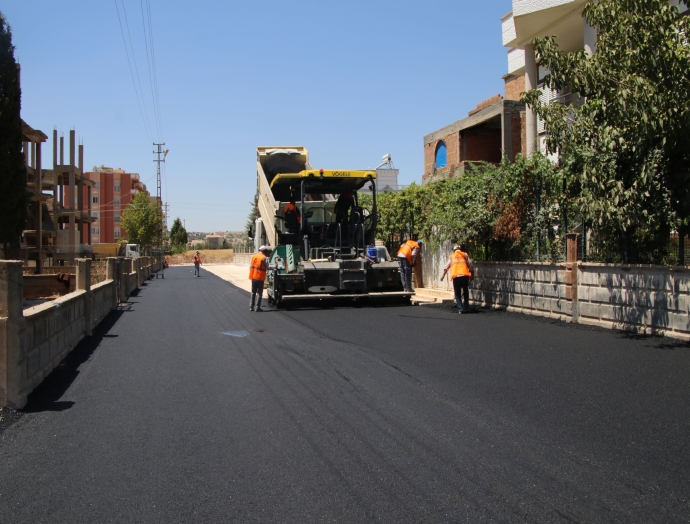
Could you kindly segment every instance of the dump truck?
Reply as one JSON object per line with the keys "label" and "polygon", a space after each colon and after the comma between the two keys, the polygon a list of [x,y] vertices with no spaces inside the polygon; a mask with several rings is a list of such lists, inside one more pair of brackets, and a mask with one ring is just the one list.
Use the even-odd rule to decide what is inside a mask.
{"label": "dump truck", "polygon": [[[259,216],[256,221],[254,235],[256,249],[263,244],[271,249],[266,285],[269,303],[281,308],[299,305],[317,305],[334,300],[359,302],[398,303],[410,303],[412,293],[403,290],[398,260],[391,260],[385,247],[375,245],[375,232],[377,223],[375,170],[336,170],[314,169],[309,162],[307,150],[301,146],[257,147],[257,183]],[[372,190],[372,209],[368,210],[361,206],[357,191],[366,186]]]}
{"label": "dump truck", "polygon": [[137,259],[140,256],[138,244],[128,244],[125,242],[120,242],[116,243],[106,243],[92,244],[92,248],[94,256],[94,259],[101,260],[110,257],[121,257]]}

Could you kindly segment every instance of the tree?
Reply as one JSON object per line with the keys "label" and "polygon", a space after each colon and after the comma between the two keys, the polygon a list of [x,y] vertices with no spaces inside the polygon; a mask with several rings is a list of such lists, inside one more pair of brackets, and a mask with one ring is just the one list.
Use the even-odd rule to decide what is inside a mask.
{"label": "tree", "polygon": [[26,171],[22,149],[22,124],[20,115],[21,99],[21,92],[19,78],[19,67],[15,60],[11,29],[4,16],[0,12],[0,131],[0,191],[0,208],[2,212],[2,220],[0,220],[0,242],[6,246],[18,246],[19,239],[26,222],[27,214]]}
{"label": "tree", "polygon": [[250,203],[252,207],[247,219],[245,227],[246,229],[246,241],[248,245],[250,242],[250,238],[253,238],[255,235],[255,222],[257,218],[259,218],[258,202],[259,194],[257,193],[254,198]]}
{"label": "tree", "polygon": [[500,165],[480,164],[466,170],[462,176],[448,178],[426,186],[411,185],[399,191],[380,194],[376,199],[379,218],[378,236],[386,241],[389,249],[396,249],[405,238],[421,238],[433,249],[448,241],[467,242],[475,259],[536,259],[539,250],[539,258],[557,260],[563,257],[563,238],[560,229],[562,202],[561,186],[562,176],[557,168],[546,158],[537,153],[530,160],[518,156],[513,164],[506,162]]}
{"label": "tree", "polygon": [[545,122],[548,150],[560,153],[569,192],[577,196],[583,217],[612,237],[623,238],[618,247],[621,257],[628,261],[634,235],[639,240],[667,242],[669,228],[687,223],[690,212],[690,115],[690,47],[687,39],[690,34],[690,18],[681,16],[678,9],[666,0],[599,0],[585,5],[583,16],[599,32],[596,52],[590,57],[582,50],[572,54],[559,51],[555,37],[538,38],[533,41],[539,64],[549,71],[544,80],[548,88],[569,89],[583,97],[581,105],[540,104],[538,89],[527,92],[523,98]]}
{"label": "tree", "polygon": [[170,241],[173,246],[183,246],[187,244],[188,240],[188,236],[187,232],[178,216],[174,221],[170,231]]}
{"label": "tree", "polygon": [[159,239],[162,226],[162,218],[157,204],[150,202],[148,193],[140,192],[134,198],[123,212],[121,219],[121,226],[126,230],[129,242],[143,246],[148,246],[156,244]]}

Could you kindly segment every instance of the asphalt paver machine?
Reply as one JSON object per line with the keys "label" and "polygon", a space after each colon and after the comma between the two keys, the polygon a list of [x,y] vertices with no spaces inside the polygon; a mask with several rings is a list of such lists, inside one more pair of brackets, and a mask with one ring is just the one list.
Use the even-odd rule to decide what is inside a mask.
{"label": "asphalt paver machine", "polygon": [[[371,170],[334,170],[314,169],[309,163],[307,150],[301,146],[257,147],[258,218],[255,229],[255,245],[267,245],[271,250],[266,284],[269,302],[279,307],[319,305],[333,300],[390,304],[409,303],[412,293],[403,290],[397,259],[392,261],[384,246],[375,246],[374,236],[377,223],[376,196],[376,172]],[[366,186],[372,193],[371,211],[360,205],[358,192]]]}

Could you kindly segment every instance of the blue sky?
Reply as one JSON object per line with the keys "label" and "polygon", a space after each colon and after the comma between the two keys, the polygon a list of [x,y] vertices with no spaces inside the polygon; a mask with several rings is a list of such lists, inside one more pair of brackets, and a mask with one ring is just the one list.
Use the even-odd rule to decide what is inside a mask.
{"label": "blue sky", "polygon": [[[163,176],[163,199],[170,204],[170,218],[181,216],[190,231],[243,230],[256,187],[255,148],[259,145],[303,145],[309,149],[312,165],[329,169],[363,169],[375,167],[386,152],[391,154],[402,184],[419,183],[423,172],[423,136],[462,117],[480,101],[504,90],[502,78],[507,69],[506,50],[502,47],[500,17],[511,9],[511,0],[363,1],[265,1],[249,2],[150,0],[161,125],[160,135],[155,122],[141,8],[147,0],[117,0],[127,42],[126,14],[151,134],[147,132],[137,101],[114,0],[0,0],[0,7],[12,28],[17,60],[22,66],[22,115],[26,122],[52,136],[53,127],[67,134],[72,126],[84,143],[86,168],[103,164],[139,173],[155,195],[155,171],[151,141],[162,139],[170,150]],[[46,146],[44,158],[52,158],[52,145]]]}

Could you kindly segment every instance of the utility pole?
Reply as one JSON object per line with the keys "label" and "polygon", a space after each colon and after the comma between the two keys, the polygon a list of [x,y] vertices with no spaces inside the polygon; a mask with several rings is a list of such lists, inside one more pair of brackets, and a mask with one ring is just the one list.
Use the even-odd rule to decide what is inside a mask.
{"label": "utility pole", "polygon": [[[158,157],[153,161],[157,163],[157,195],[158,209],[160,221],[159,239],[158,243],[159,253],[158,253],[161,278],[164,278],[163,249],[163,237],[164,221],[161,184],[161,170],[160,168],[161,162],[165,162],[165,157],[167,156],[168,150],[163,151],[162,148],[166,143],[153,143],[153,145],[157,147],[157,150],[152,152]],[[158,271],[155,276],[158,278]],[[166,206],[166,212],[167,210],[167,204]]]}

